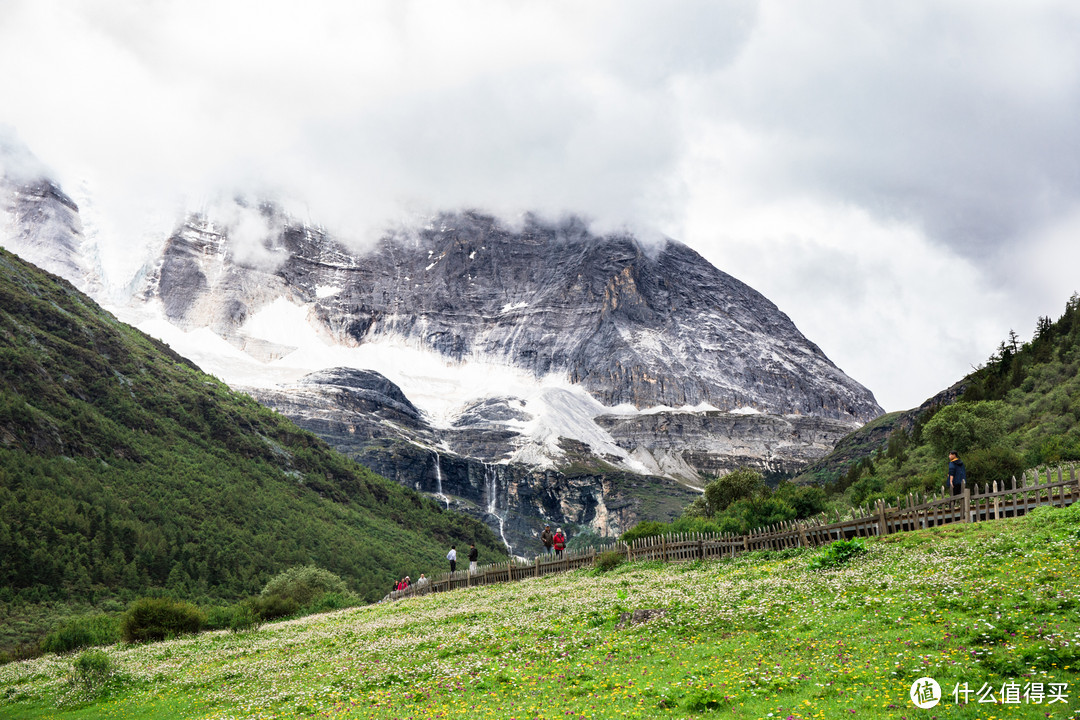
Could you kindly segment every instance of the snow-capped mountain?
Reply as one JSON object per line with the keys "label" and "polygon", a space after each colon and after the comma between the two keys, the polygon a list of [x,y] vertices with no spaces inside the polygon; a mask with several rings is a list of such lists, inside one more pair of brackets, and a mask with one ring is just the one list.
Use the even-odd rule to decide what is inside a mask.
{"label": "snow-capped mountain", "polygon": [[[7,178],[0,183],[4,246],[74,282],[118,316],[167,342],[208,371],[285,413],[376,470],[496,523],[510,546],[529,541],[539,519],[590,527],[603,534],[619,532],[643,515],[633,482],[614,482],[612,477],[647,477],[652,497],[667,496],[673,509],[685,503],[685,487],[701,487],[703,475],[751,463],[767,470],[793,471],[826,454],[839,438],[881,412],[870,392],[844,374],[770,301],[674,240],[646,244],[628,233],[597,236],[575,217],[552,223],[528,216],[513,227],[478,212],[450,213],[385,234],[375,246],[361,249],[319,227],[298,221],[271,204],[234,203],[184,218],[136,278],[105,278],[77,205],[46,177]],[[122,307],[103,286],[135,288]]]}
{"label": "snow-capped mountain", "polygon": [[514,436],[484,459],[556,467],[565,455],[559,438],[572,438],[629,470],[693,475],[684,457],[666,466],[643,445],[617,440],[598,416],[713,412],[805,417],[834,422],[842,433],[881,413],[870,392],[846,376],[769,301],[674,240],[650,248],[629,235],[595,236],[577,219],[549,225],[530,217],[515,231],[480,213],[445,214],[422,227],[390,234],[367,252],[355,252],[322,230],[294,222],[269,205],[246,210],[258,214],[266,234],[238,243],[227,226],[193,215],[171,236],[142,296],[159,307],[169,323],[188,332],[208,330],[233,346],[226,361],[210,366],[231,383],[269,389],[298,381],[308,372],[339,366],[379,371],[420,408],[433,429],[485,423]]}

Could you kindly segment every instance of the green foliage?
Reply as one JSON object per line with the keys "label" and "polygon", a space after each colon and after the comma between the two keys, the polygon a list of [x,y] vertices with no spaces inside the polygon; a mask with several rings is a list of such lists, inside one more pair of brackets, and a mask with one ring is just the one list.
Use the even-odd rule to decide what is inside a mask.
{"label": "green foliage", "polygon": [[742,534],[767,525],[795,519],[797,513],[784,499],[771,495],[759,496],[738,500],[727,508],[722,514],[715,516],[714,520],[721,532]]}
{"label": "green foliage", "polygon": [[[826,493],[822,488],[783,481],[773,491],[764,482],[761,474],[751,469],[744,468],[712,481],[706,486],[705,494],[690,504],[682,516],[669,523],[647,521],[640,523],[621,537],[628,542],[641,537],[657,536],[669,533],[724,533],[743,534],[761,527],[798,518],[812,517],[826,508]],[[712,513],[714,505],[722,508]]]}
{"label": "green foliage", "polygon": [[866,553],[865,541],[861,538],[856,539],[835,541],[819,552],[812,558],[808,566],[812,570],[828,569],[845,564],[853,558]]}
{"label": "green foliage", "polygon": [[694,514],[700,513],[703,517],[711,517],[717,513],[722,512],[734,503],[741,500],[750,500],[766,493],[768,489],[761,474],[750,468],[740,468],[715,479],[706,484],[703,496],[704,504],[692,506]]}
{"label": "green foliage", "polygon": [[1009,415],[1009,408],[1000,401],[969,402],[957,403],[943,408],[924,426],[923,435],[929,442],[937,454],[944,456],[949,452],[954,450],[962,454],[974,448],[986,448],[1000,444],[1005,437]]}
{"label": "green foliage", "polygon": [[969,452],[963,458],[967,472],[967,484],[970,486],[975,484],[992,486],[995,481],[999,487],[1011,486],[1012,479],[1021,477],[1024,471],[1024,464],[1020,456],[1011,448],[999,445],[993,447],[976,449]]}
{"label": "green foliage", "polygon": [[289,568],[276,576],[267,583],[261,593],[263,597],[275,596],[294,601],[298,607],[305,607],[322,594],[331,593],[345,594],[346,590],[345,584],[339,577],[328,571],[314,566],[307,565]]}
{"label": "green foliage", "polygon": [[249,603],[253,613],[259,618],[267,620],[293,616],[298,614],[300,610],[300,604],[294,599],[276,595],[254,597]]}
{"label": "green foliage", "polygon": [[56,614],[0,629],[0,650],[36,643],[62,615],[88,611],[105,600],[125,604],[140,596],[166,594],[202,604],[232,604],[259,592],[268,579],[292,565],[315,564],[341,577],[349,590],[372,602],[380,598],[393,577],[443,570],[445,549],[451,542],[474,541],[486,556],[505,555],[503,546],[484,523],[457,514],[350,461],[286,419],[202,372],[160,343],[114,319],[72,287],[0,250],[0,622],[28,606],[53,607]]}
{"label": "green foliage", "polygon": [[206,611],[205,630],[230,630],[234,632],[241,632],[258,628],[261,623],[261,618],[255,611],[250,603],[242,603],[232,606],[216,606]]}
{"label": "green foliage", "polygon": [[85,692],[93,696],[101,694],[115,674],[116,668],[110,657],[103,650],[85,650],[74,661],[72,667],[72,680],[75,685]]}
{"label": "green foliage", "polygon": [[134,602],[125,614],[122,623],[122,632],[125,642],[145,642],[196,633],[201,630],[206,620],[205,616],[195,607],[188,603],[167,598],[140,598]]}
{"label": "green foliage", "polygon": [[702,713],[721,709],[726,704],[726,699],[724,693],[715,688],[697,688],[690,692],[687,696],[684,702],[684,706],[689,712],[696,713]]}
{"label": "green foliage", "polygon": [[570,550],[585,550],[595,547],[603,547],[610,544],[611,540],[595,533],[588,529],[583,529],[576,532],[572,532],[566,546]]}
{"label": "green foliage", "polygon": [[121,636],[118,619],[97,613],[96,615],[69,618],[63,622],[43,639],[40,646],[43,653],[62,653],[89,647],[112,644],[120,640]]}
{"label": "green foliage", "polygon": [[595,567],[598,572],[607,572],[623,564],[626,560],[625,554],[617,551],[607,551],[599,554],[596,558]]}
{"label": "green foliage", "polygon": [[621,536],[621,540],[628,543],[641,538],[658,536],[671,532],[669,524],[657,521],[643,521],[628,530]]}

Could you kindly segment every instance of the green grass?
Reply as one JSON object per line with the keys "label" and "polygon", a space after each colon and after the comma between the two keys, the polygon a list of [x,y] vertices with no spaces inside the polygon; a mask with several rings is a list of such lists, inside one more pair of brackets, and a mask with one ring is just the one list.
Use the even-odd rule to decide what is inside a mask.
{"label": "green grass", "polygon": [[[733,560],[678,565],[626,564],[601,575],[585,571],[353,609],[270,625],[245,633],[212,633],[142,646],[117,645],[106,649],[115,673],[102,687],[88,688],[71,680],[75,656],[50,656],[0,667],[0,716],[7,718],[582,718],[789,717],[800,718],[1066,718],[1080,710],[1079,568],[1073,559],[1080,543],[1080,507],[1066,511],[1045,509],[1021,519],[921,531],[866,542],[867,551],[828,571],[808,569],[819,550],[756,553]],[[1067,703],[958,706],[950,695],[955,684],[967,682],[972,691],[1009,682],[1069,683]],[[947,696],[933,712],[915,709],[907,696],[913,680],[934,676]],[[641,625],[617,628],[621,611],[660,607],[666,614]]]}

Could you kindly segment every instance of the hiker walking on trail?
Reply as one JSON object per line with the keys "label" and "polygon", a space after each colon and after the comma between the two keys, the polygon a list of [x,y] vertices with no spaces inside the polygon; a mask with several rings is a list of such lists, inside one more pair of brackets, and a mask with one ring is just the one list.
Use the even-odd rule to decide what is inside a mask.
{"label": "hiker walking on trail", "polygon": [[562,557],[566,544],[566,537],[563,532],[562,528],[558,528],[553,538],[553,546],[557,557]]}
{"label": "hiker walking on trail", "polygon": [[449,552],[446,557],[449,562],[450,566],[450,573],[454,572],[456,569],[456,546],[452,546]]}
{"label": "hiker walking on trail", "polygon": [[553,534],[550,525],[545,525],[540,538],[545,550],[545,554],[551,554],[553,545]]}
{"label": "hiker walking on trail", "polygon": [[470,564],[469,569],[470,574],[476,574],[477,570],[478,551],[474,544],[470,544],[469,556],[468,556]]}
{"label": "hiker walking on trail", "polygon": [[949,464],[947,478],[950,491],[952,495],[959,495],[966,479],[966,469],[963,462],[955,451],[949,452]]}

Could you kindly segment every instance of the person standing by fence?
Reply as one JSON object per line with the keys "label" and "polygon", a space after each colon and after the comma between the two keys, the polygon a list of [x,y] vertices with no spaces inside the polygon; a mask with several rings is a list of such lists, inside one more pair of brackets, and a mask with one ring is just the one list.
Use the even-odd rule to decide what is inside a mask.
{"label": "person standing by fence", "polygon": [[469,569],[470,574],[476,575],[477,571],[478,551],[475,544],[470,544],[469,556],[468,556],[470,564]]}
{"label": "person standing by fence", "polygon": [[566,544],[566,537],[563,532],[562,528],[558,528],[553,538],[553,546],[557,557],[562,557]]}
{"label": "person standing by fence", "polygon": [[949,488],[952,495],[960,495],[966,476],[966,469],[963,462],[955,451],[949,452],[949,464],[947,476]]}
{"label": "person standing by fence", "polygon": [[452,546],[447,556],[450,566],[450,572],[453,573],[456,569],[456,546]]}
{"label": "person standing by fence", "polygon": [[545,525],[540,539],[545,549],[545,554],[551,555],[553,542],[553,534],[550,525]]}

